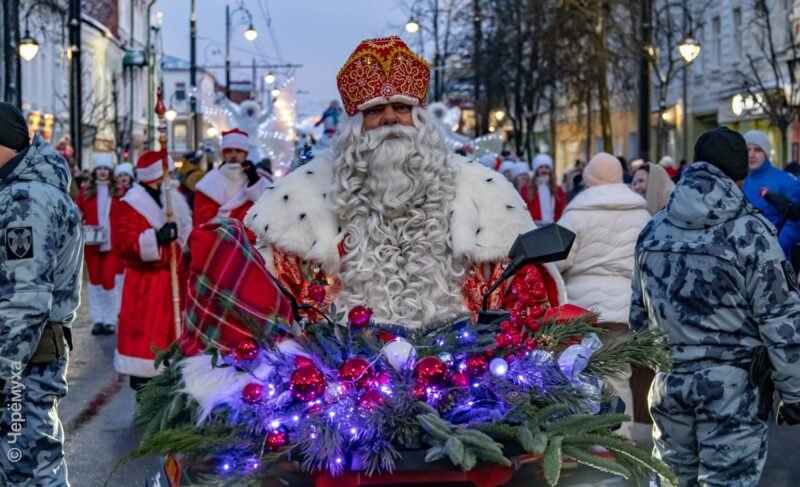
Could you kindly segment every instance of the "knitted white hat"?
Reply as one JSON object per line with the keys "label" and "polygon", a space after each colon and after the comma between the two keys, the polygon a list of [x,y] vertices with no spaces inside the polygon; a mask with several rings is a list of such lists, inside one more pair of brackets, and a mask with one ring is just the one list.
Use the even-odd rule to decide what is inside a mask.
{"label": "knitted white hat", "polygon": [[114,154],[110,153],[97,153],[93,155],[92,161],[92,165],[94,169],[101,168],[113,169],[115,164]]}
{"label": "knitted white hat", "polygon": [[535,173],[538,169],[540,167],[544,166],[548,166],[552,171],[553,167],[553,161],[551,156],[547,154],[539,154],[534,157],[533,162],[533,172]]}
{"label": "knitted white hat", "polygon": [[756,130],[747,131],[743,136],[747,144],[754,144],[760,147],[766,155],[766,159],[771,159],[772,145],[769,138],[767,134],[762,131]]}
{"label": "knitted white hat", "polygon": [[122,174],[128,174],[132,179],[134,176],[134,169],[131,163],[122,163],[116,166],[114,170],[114,177],[117,177]]}

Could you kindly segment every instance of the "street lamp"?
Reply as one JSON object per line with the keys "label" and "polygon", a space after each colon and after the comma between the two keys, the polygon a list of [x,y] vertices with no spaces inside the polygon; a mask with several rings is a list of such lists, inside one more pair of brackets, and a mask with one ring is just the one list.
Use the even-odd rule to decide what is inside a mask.
{"label": "street lamp", "polygon": [[174,121],[177,116],[177,112],[171,105],[170,108],[166,111],[165,116],[166,120],[170,122]]}
{"label": "street lamp", "polygon": [[[696,59],[700,52],[701,48],[700,43],[688,35],[681,42],[678,47],[678,51],[685,62],[683,69],[682,98],[682,107],[683,137],[684,141],[683,146],[683,159],[688,161],[689,151],[689,134],[688,111],[688,66]],[[686,12],[683,13],[686,17]]]}
{"label": "street lamp", "polygon": [[413,34],[418,32],[420,30],[420,26],[418,22],[414,19],[412,17],[405,25],[405,30],[409,33]]}
{"label": "street lamp", "polygon": [[256,39],[258,34],[253,25],[253,19],[250,11],[240,3],[232,12],[227,4],[226,7],[226,44],[225,67],[225,91],[226,97],[230,98],[230,81],[231,59],[230,49],[231,35],[231,23],[232,19],[238,12],[245,16],[248,23],[248,27],[244,34],[245,39],[252,42]]}
{"label": "street lamp", "polygon": [[280,90],[276,88],[273,88],[270,93],[273,98],[278,97],[280,94]]}
{"label": "street lamp", "polygon": [[212,125],[213,126],[208,127],[206,131],[206,135],[210,138],[214,138],[218,135],[218,131],[216,127]]}
{"label": "street lamp", "polygon": [[497,110],[495,113],[495,119],[499,122],[503,121],[506,115],[504,111],[502,110]]}
{"label": "street lamp", "polygon": [[701,48],[699,42],[691,37],[685,37],[681,42],[678,47],[679,52],[681,56],[687,64],[691,64],[695,60],[699,54]]}
{"label": "street lamp", "polygon": [[276,79],[275,75],[271,72],[269,72],[269,73],[265,75],[264,80],[267,84],[271,84],[270,85],[274,83]]}
{"label": "street lamp", "polygon": [[29,32],[27,28],[25,34],[20,40],[19,47],[19,53],[22,58],[26,61],[31,61],[37,54],[39,49],[39,45],[37,41],[31,37]]}

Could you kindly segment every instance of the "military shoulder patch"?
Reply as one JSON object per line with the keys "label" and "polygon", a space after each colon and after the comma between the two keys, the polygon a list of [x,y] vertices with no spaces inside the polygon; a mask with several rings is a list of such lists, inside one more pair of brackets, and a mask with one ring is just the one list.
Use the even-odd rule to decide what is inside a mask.
{"label": "military shoulder patch", "polygon": [[32,227],[15,227],[15,228],[6,228],[5,245],[6,256],[8,260],[16,260],[34,258],[33,247],[33,236]]}
{"label": "military shoulder patch", "polygon": [[782,264],[783,269],[787,283],[787,284],[790,289],[795,291],[798,290],[798,286],[797,275],[790,262],[788,261],[783,261]]}

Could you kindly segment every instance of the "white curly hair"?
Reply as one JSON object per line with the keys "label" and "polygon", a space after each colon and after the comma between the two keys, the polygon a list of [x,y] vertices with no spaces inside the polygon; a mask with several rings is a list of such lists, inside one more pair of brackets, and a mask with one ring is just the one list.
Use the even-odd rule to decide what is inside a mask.
{"label": "white curly hair", "polygon": [[345,310],[360,304],[372,307],[375,320],[418,327],[444,315],[463,310],[464,300],[461,292],[466,263],[454,257],[451,240],[450,215],[455,193],[455,167],[449,158],[443,137],[429,114],[422,108],[412,107],[413,126],[394,125],[363,131],[363,117],[360,113],[343,122],[342,130],[333,150],[336,212],[343,227],[346,255],[342,258],[341,289],[337,305]]}

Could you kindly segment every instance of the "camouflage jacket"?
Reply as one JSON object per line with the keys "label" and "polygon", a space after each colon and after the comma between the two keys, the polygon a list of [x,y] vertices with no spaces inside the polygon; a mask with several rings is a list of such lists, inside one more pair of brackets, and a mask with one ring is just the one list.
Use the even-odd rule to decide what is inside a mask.
{"label": "camouflage jacket", "polygon": [[83,258],[83,238],[80,213],[68,194],[70,174],[66,163],[47,142],[37,135],[17,166],[7,176],[0,180],[0,279],[0,378],[8,383],[13,371],[26,366],[37,346],[46,322],[59,322],[70,325],[78,308]]}
{"label": "camouflage jacket", "polygon": [[733,181],[715,167],[703,162],[692,165],[676,187],[665,209],[656,214],[640,234],[636,248],[630,323],[635,330],[650,325],[664,330],[671,345],[674,368],[690,370],[722,363],[747,365],[756,346],[765,345],[775,370],[772,376],[786,403],[800,402],[800,295],[797,290],[796,278],[779,245],[773,226],[756,211]]}

